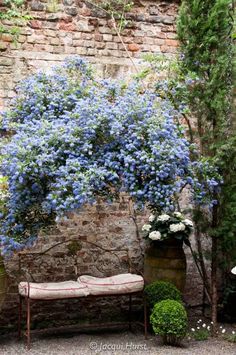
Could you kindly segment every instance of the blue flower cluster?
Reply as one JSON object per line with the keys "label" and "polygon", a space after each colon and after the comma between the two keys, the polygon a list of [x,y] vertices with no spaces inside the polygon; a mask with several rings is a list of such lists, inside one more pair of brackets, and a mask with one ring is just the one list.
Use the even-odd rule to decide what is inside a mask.
{"label": "blue flower cluster", "polygon": [[[154,91],[143,91],[136,82],[126,86],[113,80],[95,80],[89,66],[80,58],[67,59],[61,66],[54,69],[50,74],[38,73],[23,82],[18,89],[18,94],[10,110],[3,115],[2,124],[5,129],[16,130],[8,144],[2,147],[2,174],[8,177],[9,197],[1,211],[0,224],[0,242],[5,253],[10,253],[34,242],[40,228],[51,224],[57,216],[62,216],[64,212],[78,209],[86,203],[94,203],[98,194],[110,201],[122,191],[128,192],[140,208],[147,203],[156,209],[168,211],[174,210],[176,196],[185,185],[196,188],[206,195],[200,182],[198,164],[191,161],[191,148],[175,118],[176,113],[168,100],[161,99]],[[206,182],[212,189],[216,182],[209,178]]]}

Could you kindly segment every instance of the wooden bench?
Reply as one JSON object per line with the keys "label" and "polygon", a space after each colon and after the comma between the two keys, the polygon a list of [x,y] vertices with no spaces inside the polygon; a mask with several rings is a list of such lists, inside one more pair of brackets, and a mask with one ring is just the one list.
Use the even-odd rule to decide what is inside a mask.
{"label": "wooden bench", "polygon": [[[128,249],[107,249],[95,243],[82,240],[79,243],[86,243],[93,247],[112,254],[121,261],[117,253],[121,252],[126,254],[126,260],[128,263],[128,273],[124,273],[116,275],[110,277],[100,278],[89,275],[79,275],[77,266],[75,269],[75,276],[76,280],[72,280],[60,282],[37,282],[27,269],[32,281],[27,280],[19,283],[19,305],[18,328],[18,337],[21,338],[22,306],[23,298],[26,303],[26,336],[27,348],[30,349],[31,304],[38,301],[49,301],[62,300],[74,298],[80,298],[93,299],[97,297],[112,297],[129,296],[129,314],[128,323],[121,322],[117,323],[105,323],[110,326],[128,325],[131,330],[131,321],[132,299],[133,295],[141,295],[143,300],[144,314],[144,321],[143,324],[146,338],[147,334],[147,325],[146,302],[143,296],[144,282],[143,276],[138,273],[132,273],[133,269]],[[34,262],[45,255],[55,247],[65,243],[77,243],[78,245],[78,240],[69,240],[55,244],[43,252],[23,252],[19,253],[19,269],[22,270],[22,256],[31,256]],[[97,325],[101,326],[101,323],[92,325]],[[82,246],[80,246],[80,251],[82,250]],[[92,327],[90,325],[85,328]]]}

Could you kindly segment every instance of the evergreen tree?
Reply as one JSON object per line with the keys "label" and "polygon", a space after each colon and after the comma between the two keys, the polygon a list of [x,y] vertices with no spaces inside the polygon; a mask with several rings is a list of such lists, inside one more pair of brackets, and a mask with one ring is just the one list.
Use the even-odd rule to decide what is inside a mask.
{"label": "evergreen tree", "polygon": [[[211,262],[211,290],[212,320],[216,325],[217,317],[217,270],[219,266],[220,250],[227,254],[228,269],[235,255],[236,238],[236,193],[235,189],[236,167],[235,126],[233,122],[232,107],[233,63],[233,45],[232,40],[234,3],[229,0],[188,0],[182,2],[177,25],[177,31],[181,46],[182,58],[180,66],[182,73],[191,77],[193,81],[188,91],[188,103],[196,120],[195,138],[200,144],[202,155],[214,162],[222,174],[224,181],[221,191],[216,194],[218,204],[213,207],[211,215],[211,228],[208,232],[212,239]],[[201,221],[196,224],[201,233],[205,231],[204,214],[198,208],[197,216],[201,215]],[[199,245],[201,250],[201,241]]]}

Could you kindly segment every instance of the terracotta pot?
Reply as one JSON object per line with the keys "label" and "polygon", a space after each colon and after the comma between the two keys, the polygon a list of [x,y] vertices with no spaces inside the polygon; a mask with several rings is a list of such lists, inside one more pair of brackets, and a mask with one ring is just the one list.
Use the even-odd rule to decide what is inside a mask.
{"label": "terracotta pot", "polygon": [[0,255],[0,310],[6,295],[8,283],[7,273],[6,273],[4,264],[3,259]]}
{"label": "terracotta pot", "polygon": [[149,284],[155,281],[160,280],[169,281],[175,284],[178,289],[183,293],[185,285],[186,279],[186,258],[185,254],[183,250],[183,242],[176,239],[170,239],[165,241],[156,241],[151,243],[149,247],[146,251],[144,261],[144,274],[145,282]]}

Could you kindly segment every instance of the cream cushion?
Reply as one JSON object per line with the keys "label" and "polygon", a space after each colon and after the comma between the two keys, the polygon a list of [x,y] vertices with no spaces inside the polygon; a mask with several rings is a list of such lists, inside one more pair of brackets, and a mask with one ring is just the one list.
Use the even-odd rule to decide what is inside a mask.
{"label": "cream cushion", "polygon": [[25,297],[28,297],[32,299],[58,299],[80,297],[86,296],[89,294],[89,290],[86,285],[81,284],[75,281],[67,281],[63,282],[37,283],[20,282],[19,287],[19,294]]}
{"label": "cream cushion", "polygon": [[90,295],[96,295],[123,294],[135,292],[142,291],[144,286],[144,281],[142,276],[129,273],[124,274],[120,274],[115,276],[103,278],[99,278],[87,275],[83,275],[79,277],[77,281],[82,285],[87,285]]}

